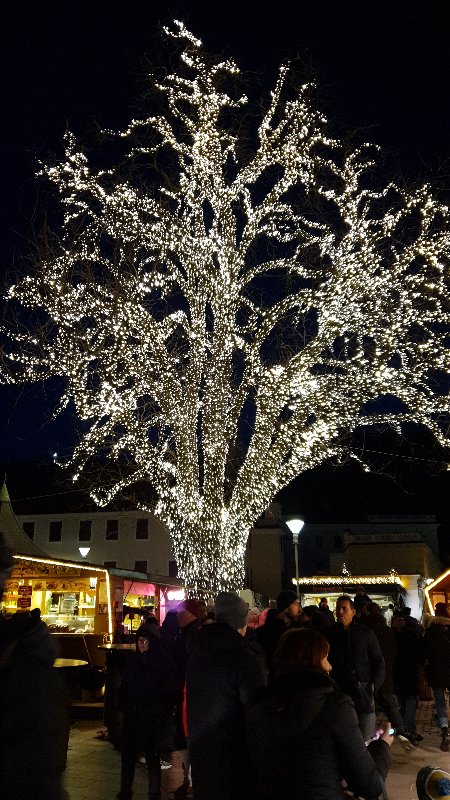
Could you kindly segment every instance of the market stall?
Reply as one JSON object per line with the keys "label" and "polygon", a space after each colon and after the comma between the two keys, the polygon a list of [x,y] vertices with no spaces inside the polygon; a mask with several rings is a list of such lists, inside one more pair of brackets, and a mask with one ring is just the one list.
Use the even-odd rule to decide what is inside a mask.
{"label": "market stall", "polygon": [[[405,576],[400,576],[393,572],[386,575],[353,575],[345,574],[341,575],[300,577],[298,581],[301,598],[303,606],[318,605],[322,596],[327,598],[330,609],[334,611],[337,599],[341,595],[346,594],[353,598],[360,586],[365,587],[367,595],[384,610],[391,604],[397,607],[402,607],[406,605],[407,591],[409,587],[409,581],[405,580]],[[296,578],[292,582],[296,584]]]}

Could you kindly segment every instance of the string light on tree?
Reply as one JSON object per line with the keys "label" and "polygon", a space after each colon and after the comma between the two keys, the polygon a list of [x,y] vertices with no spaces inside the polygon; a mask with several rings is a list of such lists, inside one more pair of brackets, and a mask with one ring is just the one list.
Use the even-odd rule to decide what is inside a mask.
{"label": "string light on tree", "polygon": [[[149,482],[158,495],[155,511],[170,530],[179,571],[190,594],[242,586],[243,560],[249,530],[277,492],[297,475],[329,458],[344,456],[343,437],[360,425],[420,423],[447,445],[448,396],[433,390],[435,373],[449,370],[449,351],[442,332],[449,323],[448,263],[449,251],[448,209],[434,198],[426,185],[411,192],[392,184],[375,191],[369,177],[376,148],[366,144],[352,151],[327,135],[327,120],[310,106],[310,85],[293,91],[285,65],[262,112],[258,132],[238,135],[245,126],[245,96],[239,94],[239,73],[234,61],[211,62],[199,41],[179,22],[167,33],[181,52],[180,69],[155,85],[166,107],[157,115],[133,120],[125,131],[107,136],[125,148],[128,157],[116,169],[95,167],[68,132],[64,159],[41,170],[58,190],[65,218],[60,243],[43,255],[34,273],[11,287],[8,298],[40,313],[44,323],[35,330],[3,331],[13,340],[4,369],[4,381],[30,381],[62,375],[66,384],[61,409],[71,403],[83,425],[72,459],[75,479],[97,459],[106,468],[92,495],[102,505],[135,483]],[[374,402],[383,395],[396,398],[395,412],[380,412]]]}

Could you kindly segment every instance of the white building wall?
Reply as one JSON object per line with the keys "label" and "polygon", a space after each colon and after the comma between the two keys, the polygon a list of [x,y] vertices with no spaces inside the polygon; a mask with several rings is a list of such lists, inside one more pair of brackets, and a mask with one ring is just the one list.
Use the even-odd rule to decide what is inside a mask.
{"label": "white building wall", "polygon": [[[21,515],[17,517],[22,526],[28,522],[34,522],[34,542],[51,557],[72,560],[80,560],[79,546],[91,548],[85,560],[93,563],[102,564],[106,562],[116,562],[117,567],[125,569],[135,569],[135,561],[147,561],[147,572],[154,574],[169,575],[169,562],[174,560],[168,533],[164,525],[153,515],[140,511],[116,512],[98,512],[90,513],[80,513]],[[148,539],[136,539],[136,520],[148,518]],[[50,523],[62,521],[61,542],[49,542]],[[80,521],[92,521],[90,541],[79,541]],[[107,520],[118,520],[118,539],[106,539]]]}

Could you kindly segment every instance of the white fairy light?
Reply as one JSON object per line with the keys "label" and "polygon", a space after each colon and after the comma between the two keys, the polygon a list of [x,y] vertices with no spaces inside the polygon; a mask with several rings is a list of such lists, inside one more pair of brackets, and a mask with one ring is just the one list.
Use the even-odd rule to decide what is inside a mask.
{"label": "white fairy light", "polygon": [[[34,380],[57,375],[65,377],[66,387],[60,408],[73,404],[85,430],[71,458],[76,478],[97,455],[120,466],[121,476],[109,486],[102,480],[92,491],[97,503],[104,504],[136,481],[147,481],[157,492],[156,512],[169,529],[180,574],[191,593],[241,587],[247,533],[277,492],[298,474],[341,452],[341,436],[361,424],[413,422],[427,425],[442,443],[449,443],[441,421],[448,412],[448,397],[433,393],[429,370],[449,370],[449,352],[441,332],[449,323],[448,261],[449,253],[448,209],[433,198],[427,186],[410,192],[391,184],[375,192],[365,179],[374,148],[366,144],[350,153],[325,133],[326,118],[310,108],[307,85],[285,100],[287,67],[283,67],[260,124],[253,154],[241,161],[230,119],[247,100],[226,93],[222,79],[239,73],[232,60],[211,65],[197,39],[178,22],[173,38],[184,48],[179,72],[167,75],[157,87],[167,98],[166,114],[133,121],[118,137],[129,143],[130,164],[137,156],[151,165],[161,158],[154,183],[137,188],[118,171],[94,169],[69,132],[63,161],[41,170],[59,191],[64,213],[64,233],[59,251],[40,262],[38,271],[10,288],[8,298],[47,314],[48,328],[8,335],[15,341],[9,353],[14,374],[4,380]],[[280,320],[305,330],[304,342],[270,361],[265,353]],[[285,295],[267,306],[253,285],[275,272],[286,277]],[[246,454],[233,472],[227,469],[249,404],[254,411]],[[397,396],[404,410],[393,414],[370,414],[366,404],[384,395]],[[276,179],[264,187],[264,174],[276,166]]]}

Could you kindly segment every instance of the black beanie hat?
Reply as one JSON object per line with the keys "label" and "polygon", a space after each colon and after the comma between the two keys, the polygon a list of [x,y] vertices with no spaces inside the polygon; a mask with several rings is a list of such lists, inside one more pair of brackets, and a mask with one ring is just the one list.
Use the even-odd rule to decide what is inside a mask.
{"label": "black beanie hat", "polygon": [[277,610],[280,612],[284,611],[294,602],[298,600],[297,594],[291,590],[284,590],[279,593],[276,601],[277,605]]}

